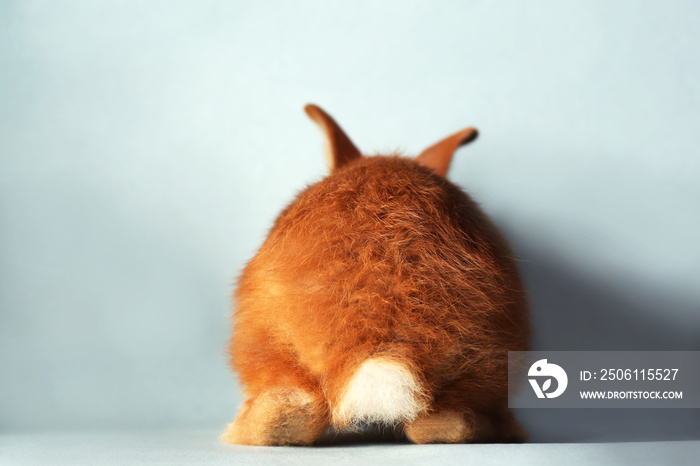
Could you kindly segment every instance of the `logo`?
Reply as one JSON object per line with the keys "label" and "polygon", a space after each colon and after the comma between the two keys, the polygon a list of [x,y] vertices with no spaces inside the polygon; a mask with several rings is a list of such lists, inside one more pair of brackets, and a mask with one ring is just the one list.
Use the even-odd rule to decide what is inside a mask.
{"label": "logo", "polygon": [[[529,381],[538,398],[555,398],[561,395],[566,389],[568,382],[568,378],[566,372],[558,365],[547,362],[547,359],[542,359],[535,362],[530,368],[528,372]],[[552,383],[552,379],[556,380],[556,389],[552,391],[548,391],[551,387]],[[540,387],[538,379],[546,378]]]}

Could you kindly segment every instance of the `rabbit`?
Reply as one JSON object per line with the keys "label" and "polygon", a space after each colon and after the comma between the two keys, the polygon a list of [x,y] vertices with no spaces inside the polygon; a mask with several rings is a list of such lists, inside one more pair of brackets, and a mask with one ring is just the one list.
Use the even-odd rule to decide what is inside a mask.
{"label": "rabbit", "polygon": [[485,214],[467,194],[445,178],[455,149],[477,138],[477,130],[466,128],[432,145],[414,159],[393,154],[364,157],[332,117],[315,105],[306,105],[305,112],[322,129],[330,175],[303,190],[279,215],[259,251],[242,271],[234,295],[233,335],[228,349],[232,369],[238,373],[246,398],[236,417],[221,436],[226,443],[254,445],[312,445],[331,427],[339,431],[373,425],[394,426],[413,443],[525,442],[527,433],[507,408],[508,351],[527,351],[530,329],[526,296],[510,247]]}

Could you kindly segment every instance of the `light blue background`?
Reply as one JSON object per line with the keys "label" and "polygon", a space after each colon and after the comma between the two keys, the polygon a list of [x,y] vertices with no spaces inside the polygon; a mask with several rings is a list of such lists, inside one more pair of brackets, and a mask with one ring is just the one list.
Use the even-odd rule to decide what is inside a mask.
{"label": "light blue background", "polygon": [[[692,1],[379,2],[283,1],[100,2],[86,1],[3,1],[0,9],[0,430],[189,426],[218,428],[231,419],[240,400],[235,380],[226,368],[224,349],[229,330],[229,296],[238,271],[257,249],[276,214],[301,187],[325,175],[320,133],[301,111],[304,103],[315,102],[333,114],[363,151],[400,150],[413,155],[443,136],[472,124],[481,130],[480,140],[457,152],[449,178],[465,188],[500,225],[517,250],[531,297],[536,349],[700,350],[700,130],[700,4]],[[700,425],[695,411],[521,413],[521,417],[541,439],[583,439],[592,432],[630,431],[630,435],[686,435]]]}

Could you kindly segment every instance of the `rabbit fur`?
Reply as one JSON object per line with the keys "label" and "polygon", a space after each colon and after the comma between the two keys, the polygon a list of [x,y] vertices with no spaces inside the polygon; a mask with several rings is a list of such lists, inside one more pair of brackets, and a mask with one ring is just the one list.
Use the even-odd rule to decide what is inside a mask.
{"label": "rabbit fur", "polygon": [[455,149],[476,137],[476,130],[469,128],[442,139],[413,159],[391,154],[364,157],[334,120],[320,108],[310,104],[304,109],[324,133],[330,175],[302,191],[278,217],[263,245],[241,273],[234,296],[234,329],[229,348],[230,362],[244,388],[245,400],[236,418],[221,436],[226,443],[258,445],[312,445],[329,428],[350,429],[372,424],[397,427],[415,443],[524,442],[526,433],[507,408],[508,351],[527,351],[530,331],[526,297],[512,252],[491,221],[466,193],[445,178]]}

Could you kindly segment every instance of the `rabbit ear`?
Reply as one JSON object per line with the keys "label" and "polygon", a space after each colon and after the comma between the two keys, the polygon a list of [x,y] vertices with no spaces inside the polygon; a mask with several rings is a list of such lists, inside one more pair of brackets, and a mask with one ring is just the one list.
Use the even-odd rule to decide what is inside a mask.
{"label": "rabbit ear", "polygon": [[475,128],[467,128],[453,134],[431,146],[424,150],[416,159],[419,164],[423,166],[431,169],[441,176],[446,176],[454,153],[457,148],[472,141],[477,137],[478,133]]}
{"label": "rabbit ear", "polygon": [[324,134],[325,138],[324,150],[330,172],[361,156],[360,152],[331,116],[326,113],[319,107],[312,104],[307,104],[304,109],[308,116],[320,127]]}

